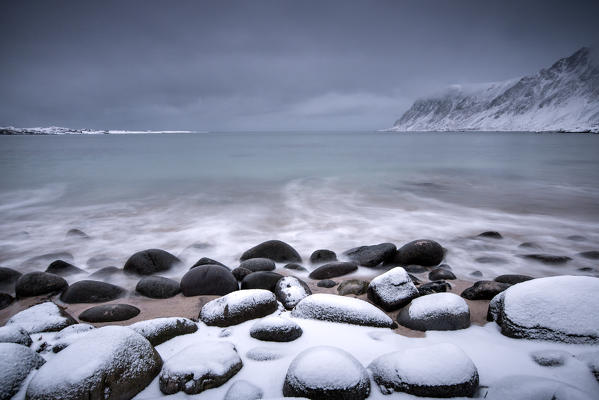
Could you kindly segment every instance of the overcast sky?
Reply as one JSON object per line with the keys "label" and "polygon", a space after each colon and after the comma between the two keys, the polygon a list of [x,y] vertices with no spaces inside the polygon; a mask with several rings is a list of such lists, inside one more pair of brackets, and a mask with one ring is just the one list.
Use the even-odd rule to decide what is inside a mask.
{"label": "overcast sky", "polygon": [[0,124],[24,127],[56,125],[78,128],[227,130],[374,129],[389,127],[416,99],[455,83],[498,81],[531,73],[599,39],[599,1],[422,1],[281,1],[43,1],[9,0],[0,2]]}

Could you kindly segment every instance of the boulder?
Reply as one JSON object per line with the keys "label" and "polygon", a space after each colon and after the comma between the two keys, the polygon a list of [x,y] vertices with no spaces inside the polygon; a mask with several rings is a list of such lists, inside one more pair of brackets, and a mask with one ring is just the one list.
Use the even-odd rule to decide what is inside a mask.
{"label": "boulder", "polygon": [[569,256],[564,256],[545,254],[526,254],[524,255],[520,255],[520,257],[527,259],[533,260],[544,264],[551,265],[561,265],[566,263],[572,260]]}
{"label": "boulder", "polygon": [[1,310],[7,307],[13,303],[15,299],[13,297],[7,293],[0,293],[0,310]]}
{"label": "boulder", "polygon": [[495,239],[503,239],[503,237],[499,232],[493,231],[486,231],[481,233],[476,237]]}
{"label": "boulder", "polygon": [[408,306],[403,308],[398,315],[397,321],[400,324],[411,329],[422,331],[433,330],[455,330],[468,328],[470,325],[470,312],[467,303],[458,295],[451,293],[437,293],[420,297],[413,300]]}
{"label": "boulder", "polygon": [[31,272],[25,274],[18,278],[15,287],[15,293],[18,298],[58,293],[66,289],[68,285],[65,279],[57,275],[44,272]]}
{"label": "boulder", "polygon": [[433,269],[428,275],[429,280],[433,281],[444,280],[452,280],[456,279],[456,276],[449,270],[445,268],[439,268]]}
{"label": "boulder", "polygon": [[451,290],[451,285],[444,281],[434,281],[422,285],[418,287],[418,291],[420,296],[430,295],[430,294],[446,292]]}
{"label": "boulder", "polygon": [[80,239],[90,239],[90,236],[86,234],[86,233],[79,229],[74,229],[67,230],[66,236],[67,238]]}
{"label": "boulder", "polygon": [[157,318],[138,322],[128,326],[129,328],[134,330],[145,338],[154,346],[161,344],[177,336],[194,333],[198,330],[197,324],[189,319],[180,317],[168,317],[166,318]]}
{"label": "boulder", "polygon": [[292,316],[298,318],[322,320],[332,322],[346,323],[358,325],[378,327],[392,327],[393,321],[385,313],[373,305],[365,301],[355,298],[341,296],[329,294],[314,294],[305,298],[298,303],[292,311]]}
{"label": "boulder", "polygon": [[240,258],[241,262],[242,261],[252,258],[268,258],[276,262],[280,262],[284,263],[293,262],[301,263],[302,260],[298,252],[288,244],[279,240],[269,240],[258,245],[244,252]]}
{"label": "boulder", "polygon": [[199,317],[203,322],[210,326],[228,327],[226,326],[236,325],[249,320],[263,317],[277,311],[278,305],[275,295],[268,290],[256,289],[251,290],[243,290],[234,292],[206,303],[202,308]]}
{"label": "boulder", "polygon": [[288,263],[282,268],[286,269],[300,271],[306,271],[306,268],[301,265],[302,264],[294,263]]}
{"label": "boulder", "polygon": [[356,279],[351,280],[347,280],[342,282],[337,288],[338,294],[343,296],[348,295],[360,295],[366,293],[370,282]]}
{"label": "boulder", "polygon": [[367,398],[370,393],[370,379],[367,371],[352,355],[341,349],[327,346],[319,346],[306,349],[295,357],[288,368],[283,387],[283,393],[285,397],[301,397],[326,400],[330,399],[361,400]]}
{"label": "boulder", "polygon": [[265,271],[260,271],[258,272],[253,272],[245,276],[241,282],[241,289],[264,289],[270,291],[274,293],[277,282],[284,276],[275,272]]}
{"label": "boulder", "polygon": [[253,272],[264,271],[273,271],[276,267],[275,262],[267,258],[251,258],[241,262],[239,266],[240,268],[244,268],[249,270]]}
{"label": "boulder", "polygon": [[[599,315],[597,311],[599,307],[599,278],[580,276],[558,276],[530,280],[512,286],[494,298],[489,305],[489,319],[495,320],[500,326],[502,334],[510,337],[540,340],[546,340],[570,343],[586,343],[595,344],[599,343]],[[585,301],[579,301],[582,295]]]}
{"label": "boulder", "polygon": [[327,249],[318,249],[320,250],[316,250],[311,254],[310,258],[310,262],[313,264],[320,264],[330,262],[337,261],[337,256],[335,252]]}
{"label": "boulder", "polygon": [[534,279],[533,277],[525,275],[513,274],[504,274],[506,275],[501,275],[496,277],[494,280],[497,282],[504,283],[512,285],[526,281]]}
{"label": "boulder", "polygon": [[55,260],[48,266],[45,272],[52,273],[61,276],[65,276],[72,275],[80,273],[85,273],[85,271],[69,263],[62,260]]}
{"label": "boulder", "polygon": [[334,281],[329,279],[324,279],[326,280],[320,280],[317,284],[318,287],[331,288],[337,285],[337,282]]}
{"label": "boulder", "polygon": [[394,264],[403,266],[408,265],[433,266],[440,264],[444,256],[444,252],[442,246],[436,241],[425,239],[419,239],[406,244],[399,249],[397,251],[391,262]]}
{"label": "boulder", "polygon": [[126,294],[126,290],[118,286],[106,282],[89,280],[82,280],[71,285],[61,294],[61,300],[66,303],[96,303],[110,301],[122,297]]}
{"label": "boulder", "polygon": [[586,251],[578,253],[578,255],[584,258],[590,259],[593,260],[599,260],[599,251]]}
{"label": "boulder", "polygon": [[224,400],[255,400],[263,398],[263,392],[260,388],[253,384],[247,381],[243,380],[237,380],[230,386],[225,395]]}
{"label": "boulder", "polygon": [[160,371],[162,364],[161,357],[147,340],[131,329],[117,326],[108,326],[90,331],[81,339],[76,341],[48,361],[35,375],[28,386],[26,395],[28,400],[57,399],[65,400],[88,399],[119,399],[132,398],[149,384]]}
{"label": "boulder", "polygon": [[367,267],[374,267],[384,262],[392,260],[396,253],[397,249],[395,245],[391,243],[383,243],[376,245],[362,246],[350,249],[343,254],[359,265]]}
{"label": "boulder", "polygon": [[531,359],[537,364],[541,366],[550,367],[561,366],[565,364],[567,360],[574,357],[571,353],[561,350],[538,350],[530,353]]}
{"label": "boulder", "polygon": [[179,282],[173,280],[162,276],[149,276],[141,279],[136,286],[136,291],[142,295],[150,298],[161,299],[170,298],[176,295],[181,291]]}
{"label": "boulder", "polygon": [[281,302],[286,309],[292,309],[300,301],[304,298],[312,294],[311,290],[305,282],[293,276],[289,276],[279,279],[275,287],[275,293],[277,300]]}
{"label": "boulder", "polygon": [[303,332],[300,326],[296,323],[289,319],[283,318],[279,316],[270,316],[257,320],[252,326],[250,330],[250,336],[256,339],[264,341],[285,342],[289,342],[295,340],[301,336]]}
{"label": "boulder", "polygon": [[208,389],[221,386],[237,373],[243,366],[242,361],[232,343],[214,341],[188,346],[165,361],[162,371],[159,376],[159,385],[161,392],[168,395],[182,391],[188,394],[198,394]]}
{"label": "boulder", "polygon": [[21,386],[32,370],[40,367],[46,362],[43,358],[29,348],[23,345],[14,343],[0,343],[0,399],[7,400],[13,397],[20,390]]}
{"label": "boulder", "polygon": [[107,266],[109,267],[104,267],[96,271],[89,275],[89,278],[94,279],[99,279],[106,280],[113,279],[117,276],[121,276],[125,273],[122,269],[112,266]]}
{"label": "boulder", "polygon": [[71,325],[63,329],[56,334],[50,344],[47,348],[52,350],[52,352],[57,353],[63,350],[70,345],[81,338],[95,328],[94,326],[83,323]]}
{"label": "boulder", "polygon": [[181,262],[178,258],[170,253],[160,249],[149,249],[140,251],[132,255],[126,262],[123,268],[125,272],[141,275],[149,275],[170,270],[173,265]]}
{"label": "boulder", "polygon": [[218,295],[222,296],[237,290],[239,287],[237,281],[231,272],[225,267],[218,265],[203,265],[192,269],[185,274],[181,280],[180,287],[184,296],[213,295]]}
{"label": "boulder", "polygon": [[479,379],[477,368],[469,357],[459,348],[452,344],[443,343],[424,347],[410,348],[383,355],[375,359],[368,367],[371,371],[374,379],[383,394],[389,394],[395,391],[423,397],[472,397],[478,387]]}
{"label": "boulder", "polygon": [[517,247],[522,248],[537,249],[541,249],[542,247],[538,244],[534,242],[523,242]]}
{"label": "boulder", "polygon": [[0,328],[0,343],[14,343],[26,346],[30,346],[32,344],[32,340],[30,336],[27,331],[23,328],[17,325],[10,324]]}
{"label": "boulder", "polygon": [[419,295],[418,289],[414,285],[407,272],[401,267],[396,267],[374,278],[370,283],[367,291],[369,300],[380,306],[387,311],[392,311],[400,308],[408,304],[411,300]]}
{"label": "boulder", "polygon": [[357,264],[350,262],[332,262],[323,265],[312,271],[309,276],[312,279],[316,279],[320,280],[324,279],[328,279],[348,274],[356,271],[358,268]]}
{"label": "boulder", "polygon": [[16,314],[9,319],[5,324],[8,326],[13,324],[26,330],[29,334],[34,333],[41,332],[58,331],[70,325],[78,323],[77,321],[54,303],[50,302],[45,302],[31,307]]}
{"label": "boulder", "polygon": [[510,284],[492,281],[477,281],[470,287],[464,290],[461,294],[462,297],[471,300],[490,300],[499,293],[505,290],[511,286]]}
{"label": "boulder", "polygon": [[252,273],[252,271],[245,268],[238,267],[231,271],[233,275],[236,279],[238,281],[242,281],[244,277]]}
{"label": "boulder", "polygon": [[202,257],[189,269],[192,269],[199,266],[206,265],[219,265],[228,268],[227,266],[213,259],[206,257]]}
{"label": "boulder", "polygon": [[122,321],[130,319],[138,315],[140,312],[139,308],[126,304],[105,304],[92,307],[82,312],[79,316],[80,320],[93,323],[108,322]]}
{"label": "boulder", "polygon": [[246,353],[246,357],[254,361],[267,361],[276,360],[281,358],[285,356],[285,353],[280,350],[282,349],[278,347],[276,348],[259,346],[251,349]]}
{"label": "boulder", "polygon": [[11,292],[14,290],[15,284],[18,278],[23,274],[13,269],[9,268],[0,267],[0,290]]}

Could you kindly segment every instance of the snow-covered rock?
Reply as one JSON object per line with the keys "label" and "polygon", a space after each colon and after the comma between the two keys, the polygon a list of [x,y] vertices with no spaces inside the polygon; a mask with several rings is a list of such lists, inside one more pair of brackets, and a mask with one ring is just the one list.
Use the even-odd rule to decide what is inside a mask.
{"label": "snow-covered rock", "polygon": [[[501,331],[504,335],[517,338],[538,339],[575,343],[599,343],[599,282],[599,278],[580,276],[557,276],[531,280],[514,285],[498,295],[491,302],[489,308],[489,317],[495,320],[501,327]],[[585,300],[580,300],[583,295]]]}
{"label": "snow-covered rock", "polygon": [[596,93],[599,88],[599,66],[597,50],[584,47],[569,57],[561,59],[550,67],[535,74],[502,82],[474,85],[455,85],[441,95],[416,101],[395,123],[391,131],[566,131],[580,132],[587,131],[599,132],[599,98]]}
{"label": "snow-covered rock", "polygon": [[33,333],[49,331],[58,331],[70,325],[77,323],[74,319],[55,304],[51,302],[46,302],[41,304],[35,305],[27,309],[16,314],[7,321],[6,326],[13,325],[23,327],[29,334]]}
{"label": "snow-covered rock", "polygon": [[169,340],[177,336],[193,333],[198,330],[197,324],[189,319],[180,317],[168,317],[166,318],[157,318],[138,322],[131,325],[129,327],[149,340],[152,345],[156,346]]}
{"label": "snow-covered rock", "polygon": [[411,348],[383,355],[375,359],[368,367],[372,372],[373,377],[384,395],[397,391],[405,392],[416,396],[433,397],[471,397],[478,387],[479,379],[477,368],[469,357],[458,347],[452,344],[444,343],[425,347]]}
{"label": "snow-covered rock", "polygon": [[292,316],[299,318],[311,319],[378,327],[390,327],[394,324],[390,317],[376,307],[369,303],[360,299],[328,294],[313,294],[300,301],[292,311]]}
{"label": "snow-covered rock", "polygon": [[591,395],[565,382],[536,376],[521,375],[517,376],[509,376],[491,383],[490,387],[486,395],[485,400],[582,400],[591,400],[595,398]]}
{"label": "snow-covered rock", "polygon": [[470,326],[470,313],[468,305],[464,299],[457,295],[452,293],[435,293],[414,299],[408,306],[403,308],[400,312],[397,319],[398,323],[409,328],[422,331],[431,330],[451,330],[464,329]]}
{"label": "snow-covered rock", "polygon": [[577,358],[582,361],[586,363],[594,377],[599,383],[599,351],[592,351],[590,352],[586,352],[578,355]]}
{"label": "snow-covered rock", "polygon": [[0,328],[0,343],[15,343],[20,344],[26,346],[30,346],[32,342],[31,338],[27,331],[22,327],[12,324],[14,325],[8,325]]}
{"label": "snow-covered rock", "polygon": [[42,366],[45,362],[43,358],[29,348],[20,344],[14,343],[0,343],[0,399],[5,400],[9,399],[18,392],[22,383],[33,369]]}
{"label": "snow-covered rock", "polygon": [[401,267],[396,267],[372,279],[370,283],[367,291],[369,299],[387,311],[392,311],[402,307],[409,303],[411,300],[419,295],[418,290],[412,281],[408,273]]}
{"label": "snow-covered rock", "polygon": [[224,400],[253,400],[262,399],[263,395],[263,391],[255,385],[247,381],[243,380],[238,380],[232,384],[228,390],[225,395]]}
{"label": "snow-covered rock", "polygon": [[32,379],[27,389],[27,400],[45,399],[120,399],[133,397],[150,383],[158,373],[162,365],[162,361],[159,355],[145,338],[129,328],[114,326],[109,326],[101,328],[94,329],[49,360]]}
{"label": "snow-covered rock", "polygon": [[291,276],[280,278],[278,281],[275,288],[275,293],[279,301],[283,304],[286,309],[292,309],[300,301],[304,298],[312,294],[311,290],[306,283],[295,277]]}
{"label": "snow-covered rock", "polygon": [[300,337],[303,332],[300,326],[292,320],[280,317],[281,316],[269,316],[256,321],[250,330],[250,336],[256,339],[265,341],[286,342],[292,341]]}
{"label": "snow-covered rock", "polygon": [[277,311],[278,307],[277,299],[273,293],[267,290],[259,289],[252,289],[248,290],[242,290],[230,293],[222,297],[213,300],[205,304],[202,308],[199,317],[206,325],[224,327],[238,324],[245,321],[257,318],[263,317]]}
{"label": "snow-covered rock", "polygon": [[227,381],[241,369],[243,364],[233,344],[229,342],[203,342],[196,345],[188,346],[167,360],[159,377],[160,390],[165,394],[171,394],[183,391],[188,394],[196,394],[208,389],[220,386]]}
{"label": "snow-covered rock", "polygon": [[565,364],[567,360],[574,356],[566,351],[558,350],[539,350],[537,351],[533,351],[530,355],[533,361],[539,365],[548,367],[561,366]]}
{"label": "snow-covered rock", "polygon": [[94,326],[87,324],[82,323],[68,326],[60,331],[54,336],[53,340],[49,340],[49,345],[46,347],[56,353],[62,350],[81,338],[95,328]]}
{"label": "snow-covered rock", "polygon": [[370,394],[370,380],[366,369],[350,354],[343,350],[328,346],[317,346],[303,351],[291,362],[286,375],[282,393],[287,397],[291,396],[324,399],[338,399],[357,400],[365,399]]}
{"label": "snow-covered rock", "polygon": [[247,351],[246,356],[248,358],[255,361],[267,361],[276,360],[281,358],[285,356],[284,352],[281,349],[272,347],[259,346],[251,349]]}

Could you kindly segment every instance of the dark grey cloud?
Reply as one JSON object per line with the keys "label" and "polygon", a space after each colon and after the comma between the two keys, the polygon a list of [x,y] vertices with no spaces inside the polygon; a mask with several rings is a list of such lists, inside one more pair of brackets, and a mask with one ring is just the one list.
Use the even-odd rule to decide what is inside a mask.
{"label": "dark grey cloud", "polygon": [[414,99],[450,84],[501,80],[530,73],[599,39],[598,1],[252,1],[5,1],[0,4],[0,125],[34,126],[51,124],[74,127],[140,129],[205,129],[216,130],[297,129],[374,129],[389,126]]}

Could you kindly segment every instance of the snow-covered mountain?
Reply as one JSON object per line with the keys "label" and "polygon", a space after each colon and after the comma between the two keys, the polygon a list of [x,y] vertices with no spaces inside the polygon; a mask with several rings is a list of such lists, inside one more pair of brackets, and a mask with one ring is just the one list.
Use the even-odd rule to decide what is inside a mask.
{"label": "snow-covered mountain", "polygon": [[75,129],[60,127],[56,127],[51,127],[22,128],[8,127],[0,127],[0,135],[76,135],[101,134],[135,134],[158,133],[198,133],[195,131],[140,131],[118,130],[104,130],[82,129]]}
{"label": "snow-covered mountain", "polygon": [[583,47],[569,57],[560,59],[550,67],[542,70],[535,74],[508,81],[474,85],[454,85],[440,96],[417,100],[389,130],[394,131],[553,131],[576,132],[599,132],[599,50]]}

